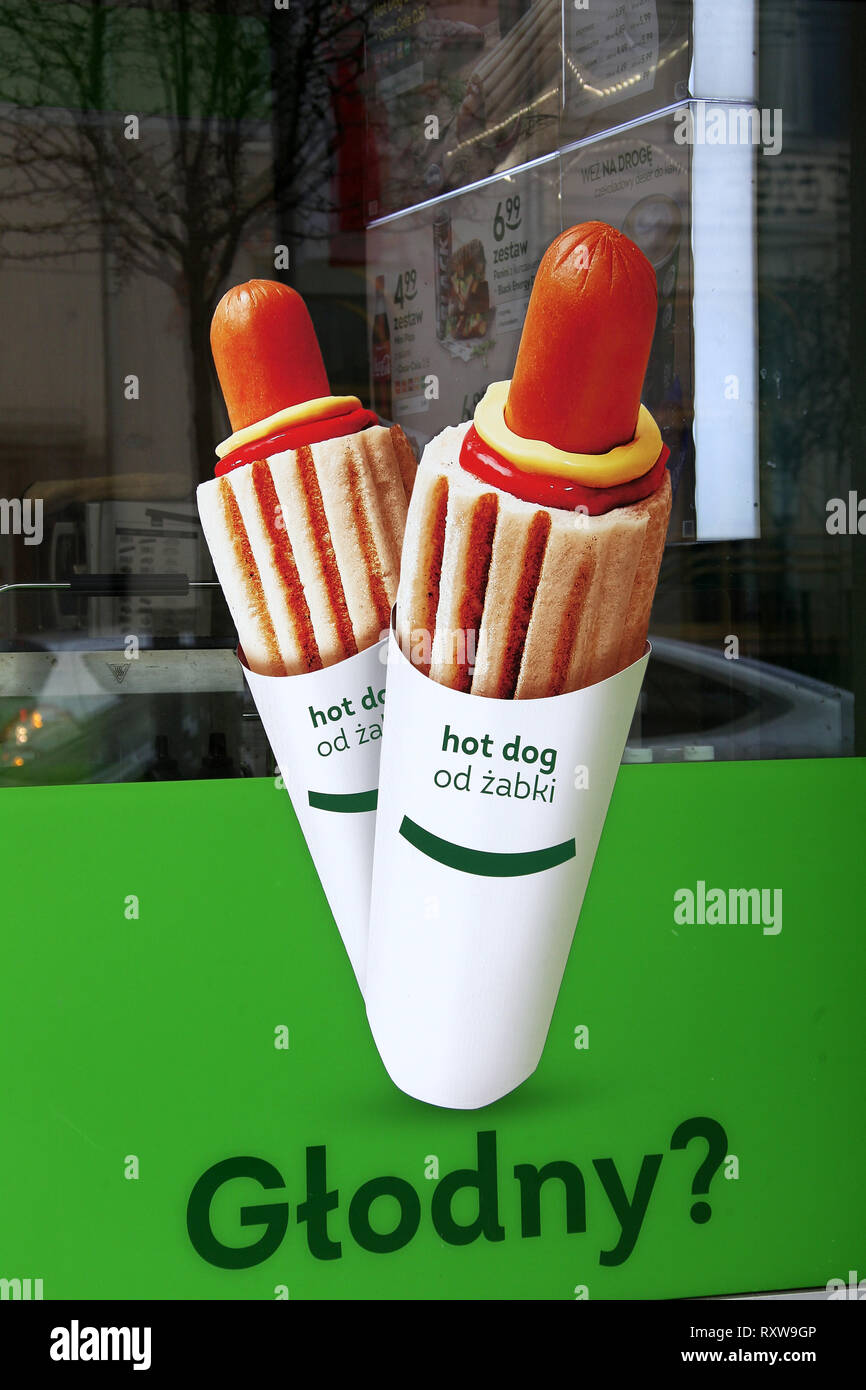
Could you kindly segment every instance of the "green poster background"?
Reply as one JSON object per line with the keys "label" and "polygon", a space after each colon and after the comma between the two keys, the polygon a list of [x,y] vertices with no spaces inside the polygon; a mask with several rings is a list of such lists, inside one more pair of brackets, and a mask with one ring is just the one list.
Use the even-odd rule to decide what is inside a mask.
{"label": "green poster background", "polygon": [[[294,1298],[573,1298],[581,1285],[591,1298],[664,1297],[817,1285],[866,1267],[862,1063],[863,902],[866,880],[861,829],[866,759],[622,768],[542,1062],[525,1086],[482,1112],[445,1112],[410,1099],[392,1086],[371,1043],[362,1002],[286,796],[268,780],[7,790],[0,801],[4,913],[0,983],[0,1278],[42,1278],[45,1298],[274,1298],[280,1285]],[[227,1245],[250,1245],[262,1230],[240,1225],[240,1206],[289,1202],[287,1232],[270,1258],[247,1269],[220,1269],[200,1258],[186,1232],[190,1190],[209,1166],[241,1154],[263,1158],[278,1169],[286,1189],[266,1193],[249,1177],[226,1183],[212,1203],[213,1231]],[[435,1177],[475,1164],[477,1132],[495,1133],[501,1239],[449,1245],[430,1223]],[[404,1179],[420,1198],[420,1226],[401,1250],[376,1254],[359,1246],[349,1227],[348,1204],[361,1183],[385,1175]],[[673,894],[701,879],[711,886],[783,889],[783,931],[766,937],[759,926],[676,925]],[[578,1165],[586,1184],[586,1230],[567,1233],[563,1183],[554,1177],[543,1187],[540,1236],[522,1235],[517,1164],[542,1166],[556,1159]],[[663,1156],[631,1256],[615,1266],[600,1262],[621,1229],[592,1160],[610,1159],[631,1197],[644,1156]],[[708,1149],[704,1140],[671,1152],[675,1127],[695,1115],[719,1121],[740,1170],[736,1180],[717,1170],[708,1195],[713,1217],[701,1226],[690,1219],[692,1181]],[[296,1211],[306,1192],[305,1152],[326,1148],[328,1186],[340,1194],[327,1226],[341,1257],[316,1259]],[[372,1227],[386,1232],[398,1223],[396,1199],[384,1196],[370,1208]],[[471,1224],[479,1196],[466,1188],[454,1200],[455,1221]],[[274,1047],[278,1026],[289,1028],[289,1049]],[[126,917],[129,894],[139,898],[139,918]],[[574,1047],[579,1025],[588,1028],[588,1048]],[[138,1158],[139,1178],[126,1178],[130,1154]]]}

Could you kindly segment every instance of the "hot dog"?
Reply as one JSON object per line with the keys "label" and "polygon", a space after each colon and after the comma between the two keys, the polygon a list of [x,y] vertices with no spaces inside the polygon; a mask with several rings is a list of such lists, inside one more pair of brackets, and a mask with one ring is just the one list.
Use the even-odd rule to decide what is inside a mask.
{"label": "hot dog", "polygon": [[564,231],[549,247],[538,267],[505,409],[506,424],[520,437],[543,440],[568,453],[601,454],[633,440],[656,321],[657,289],[655,270],[637,246],[620,232],[603,222],[587,222]]}
{"label": "hot dog", "polygon": [[[564,231],[545,252],[533,286],[512,381],[493,383],[478,406],[472,424],[441,432],[425,449],[410,507],[397,608],[397,626],[402,642],[416,629],[432,631],[432,657],[424,673],[460,691],[499,698],[535,698],[569,692],[605,679],[634,662],[643,652],[671,506],[671,490],[661,433],[640,398],[656,321],[657,293],[654,269],[635,245],[614,228],[593,221]],[[454,656],[457,631],[477,654],[474,662]],[[474,645],[465,640],[465,629],[475,630]]]}
{"label": "hot dog", "polygon": [[197,500],[206,540],[250,669],[265,675],[289,675],[316,670],[358,653],[374,643],[387,622],[396,591],[407,502],[414,478],[415,458],[400,426],[382,427],[357,397],[332,397],[316,334],[306,306],[298,293],[276,282],[255,280],[228,291],[216,309],[211,332],[214,359],[234,434],[218,448],[217,477],[199,486]]}

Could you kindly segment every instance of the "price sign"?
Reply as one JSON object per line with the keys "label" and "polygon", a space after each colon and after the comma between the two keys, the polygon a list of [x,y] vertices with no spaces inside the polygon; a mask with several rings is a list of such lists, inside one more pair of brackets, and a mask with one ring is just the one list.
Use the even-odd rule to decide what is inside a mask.
{"label": "price sign", "polygon": [[395,304],[402,307],[405,302],[410,302],[416,298],[417,292],[417,273],[414,268],[402,271],[398,275],[393,298]]}
{"label": "price sign", "polygon": [[503,201],[498,202],[493,222],[493,235],[495,241],[500,242],[504,239],[506,231],[516,231],[521,224],[520,195],[518,194],[504,200],[504,212],[503,208]]}

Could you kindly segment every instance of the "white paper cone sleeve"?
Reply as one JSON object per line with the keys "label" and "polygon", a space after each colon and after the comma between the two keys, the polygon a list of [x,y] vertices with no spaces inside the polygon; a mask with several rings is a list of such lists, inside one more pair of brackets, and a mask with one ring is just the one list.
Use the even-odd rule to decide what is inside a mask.
{"label": "white paper cone sleeve", "polygon": [[252,672],[238,653],[246,679],[359,984],[363,992],[385,681],[385,641],[320,671],[288,676],[267,676]]}
{"label": "white paper cone sleeve", "polygon": [[381,761],[365,1001],[372,1032],[386,1069],[397,1086],[414,1097],[444,1107],[473,1109],[491,1103],[516,1087],[534,1071],[540,1059],[649,654],[615,676],[574,693],[532,700],[498,700],[455,692],[426,677],[403,655],[392,629],[388,655],[387,711]]}

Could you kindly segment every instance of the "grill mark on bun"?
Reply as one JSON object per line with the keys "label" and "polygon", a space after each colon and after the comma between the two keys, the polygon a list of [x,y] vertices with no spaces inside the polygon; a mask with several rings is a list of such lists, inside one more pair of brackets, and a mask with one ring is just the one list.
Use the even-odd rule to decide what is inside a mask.
{"label": "grill mark on bun", "polygon": [[232,541],[232,545],[243,568],[247,597],[262,631],[262,636],[270,661],[276,666],[285,668],[272,622],[267,608],[261,579],[238,504],[227,476],[220,479],[219,494],[224,512],[226,530]]}
{"label": "grill mark on bun", "polygon": [[551,514],[547,511],[538,511],[530,523],[524,555],[522,574],[515,595],[497,694],[499,698],[513,699],[517,684],[526,637],[551,526]]}
{"label": "grill mark on bun", "polygon": [[469,538],[467,544],[467,560],[464,581],[464,592],[460,603],[458,620],[459,632],[454,638],[458,643],[463,633],[465,660],[459,661],[455,658],[456,677],[453,688],[465,693],[470,691],[474,672],[468,661],[469,648],[468,635],[473,632],[476,652],[489,576],[494,537],[498,515],[498,498],[492,491],[480,497],[473,509]]}
{"label": "grill mark on bun", "polygon": [[[428,503],[429,511],[427,524],[422,530],[427,542],[427,553],[420,567],[420,573],[427,575],[427,590],[420,603],[421,631],[427,634],[427,652],[431,655],[436,633],[436,623],[439,600],[449,495],[448,482],[446,476],[439,476],[431,490]],[[430,674],[431,660],[416,663],[417,669],[425,675]],[[408,639],[412,642],[412,629]]]}
{"label": "grill mark on bun", "polygon": [[352,514],[368,580],[371,597],[380,629],[387,629],[390,618],[391,605],[385,584],[376,543],[360,481],[357,458],[347,451],[346,468],[352,508]]}
{"label": "grill mark on bun", "polygon": [[398,424],[390,426],[390,434],[391,442],[397,461],[407,503],[411,499],[417,468],[417,462],[408,438],[403,430]]}
{"label": "grill mark on bun", "polygon": [[549,694],[554,695],[565,693],[571,662],[577,639],[577,631],[582,618],[593,580],[594,564],[590,558],[586,558],[581,566],[571,592],[568,605],[562,620],[556,642],[556,652],[551,674],[551,683]]}
{"label": "grill mark on bun", "polygon": [[273,560],[286,591],[287,603],[299,648],[307,671],[322,669],[323,665],[316,640],[308,606],[285,524],[279,525],[277,519],[281,511],[270,468],[264,460],[252,464],[252,481],[262,520],[270,545]]}
{"label": "grill mark on bun", "polygon": [[297,450],[298,469],[305,502],[321,565],[327,595],[339,641],[343,647],[345,656],[356,655],[358,650],[326,516],[312,452],[309,446],[303,446]]}

